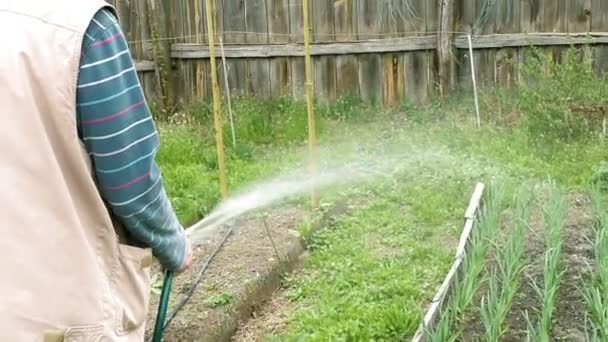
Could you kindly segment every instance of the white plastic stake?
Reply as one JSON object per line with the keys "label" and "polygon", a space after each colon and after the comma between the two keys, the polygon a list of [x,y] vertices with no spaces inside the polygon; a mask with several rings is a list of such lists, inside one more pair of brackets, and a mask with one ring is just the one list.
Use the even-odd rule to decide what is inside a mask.
{"label": "white plastic stake", "polygon": [[219,40],[222,58],[222,63],[224,71],[224,77],[227,99],[231,129],[232,136],[233,146],[236,147],[236,138],[233,118],[233,114],[231,104],[231,100],[230,89],[228,79],[228,75],[227,77],[228,71],[225,56],[224,47],[222,37],[219,37]]}
{"label": "white plastic stake", "polygon": [[469,54],[469,56],[471,68],[472,79],[474,91],[474,96],[476,112],[477,126],[478,130],[481,126],[480,115],[479,104],[478,100],[477,87],[475,73],[474,57],[473,54],[472,39],[470,34],[468,34]]}

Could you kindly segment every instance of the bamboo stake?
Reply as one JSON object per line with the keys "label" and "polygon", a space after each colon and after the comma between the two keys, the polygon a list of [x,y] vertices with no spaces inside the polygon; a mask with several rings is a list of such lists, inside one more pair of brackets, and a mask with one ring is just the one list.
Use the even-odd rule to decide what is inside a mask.
{"label": "bamboo stake", "polygon": [[215,51],[214,31],[212,7],[211,0],[206,0],[206,12],[208,35],[208,41],[210,52],[210,67],[212,83],[213,96],[214,121],[216,137],[216,144],[218,160],[219,177],[221,196],[225,199],[228,195],[228,188],[226,176],[225,163],[223,136],[223,130],[220,95],[219,91]]}
{"label": "bamboo stake", "polygon": [[312,209],[318,208],[318,195],[316,190],[318,171],[317,161],[316,140],[314,108],[313,100],[314,92],[312,77],[310,38],[309,13],[309,6],[308,0],[302,0],[304,33],[305,53],[306,88],[306,97],[308,117],[308,124],[309,138],[308,143],[309,147],[310,169],[312,180],[311,203]]}
{"label": "bamboo stake", "polygon": [[[201,63],[195,63],[195,74],[196,79],[194,84],[196,91],[196,101],[202,100],[204,96],[203,85],[204,82],[203,67]],[[196,36],[195,38],[197,43],[201,45],[203,44],[203,40],[201,32],[202,31],[201,14],[202,11],[199,7],[199,2],[195,0],[194,5],[195,18]],[[188,23],[190,19],[188,16]],[[187,25],[190,27],[190,24]]]}
{"label": "bamboo stake", "polygon": [[480,117],[479,103],[478,100],[477,87],[475,73],[475,69],[473,52],[471,35],[469,33],[467,37],[468,38],[470,61],[472,77],[473,86],[474,90],[474,95],[476,112],[477,126],[478,130],[481,126]]}
{"label": "bamboo stake", "polygon": [[226,61],[224,48],[223,41],[221,37],[219,37],[219,42],[221,51],[222,63],[224,71],[224,78],[227,97],[227,100],[229,112],[229,116],[232,136],[233,147],[236,147],[236,138],[234,125],[233,114],[231,103],[231,99],[230,90],[228,79],[228,71]]}

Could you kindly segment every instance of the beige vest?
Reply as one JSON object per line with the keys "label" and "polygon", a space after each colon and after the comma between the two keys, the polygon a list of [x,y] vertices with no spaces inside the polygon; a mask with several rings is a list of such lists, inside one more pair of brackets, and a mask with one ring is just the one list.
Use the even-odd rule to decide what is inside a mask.
{"label": "beige vest", "polygon": [[108,4],[101,0],[0,0],[0,115],[0,220],[1,224],[0,259],[0,341],[142,341],[149,296],[149,280],[150,250],[129,246],[117,233],[92,177],[90,162],[78,138],[75,117],[76,86],[82,38],[95,12]]}

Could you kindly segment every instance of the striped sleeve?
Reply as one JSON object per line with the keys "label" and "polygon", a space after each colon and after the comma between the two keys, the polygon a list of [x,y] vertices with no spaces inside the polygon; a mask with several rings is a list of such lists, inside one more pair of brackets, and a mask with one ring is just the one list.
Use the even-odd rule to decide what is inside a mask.
{"label": "striped sleeve", "polygon": [[154,157],[159,147],[159,140],[153,120],[142,91],[128,46],[122,31],[115,18],[110,12],[104,9],[96,14],[85,35],[82,52],[77,90],[77,119],[80,136],[93,162],[100,193],[113,213],[139,242],[152,248],[154,254],[164,267],[173,270],[180,269],[185,260],[186,242],[184,231],[175,214],[164,189],[160,171]]}

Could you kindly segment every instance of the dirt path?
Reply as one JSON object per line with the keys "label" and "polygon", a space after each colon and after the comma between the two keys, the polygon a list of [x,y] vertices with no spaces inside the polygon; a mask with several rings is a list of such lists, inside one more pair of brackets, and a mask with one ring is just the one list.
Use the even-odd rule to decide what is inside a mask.
{"label": "dirt path", "polygon": [[284,289],[282,289],[273,294],[272,298],[259,307],[253,314],[250,320],[240,326],[237,332],[231,339],[232,342],[262,342],[267,335],[279,334],[285,330],[285,316],[291,309],[291,304]]}

